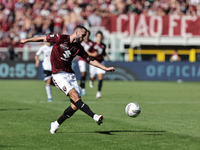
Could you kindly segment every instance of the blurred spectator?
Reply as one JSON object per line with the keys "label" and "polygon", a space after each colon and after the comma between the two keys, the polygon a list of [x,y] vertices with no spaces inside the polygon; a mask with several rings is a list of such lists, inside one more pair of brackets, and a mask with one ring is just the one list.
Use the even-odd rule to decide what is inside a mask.
{"label": "blurred spectator", "polygon": [[8,56],[9,60],[18,60],[18,55],[19,54],[15,53],[14,47],[10,45],[8,47]]}
{"label": "blurred spectator", "polygon": [[93,13],[91,13],[88,17],[88,19],[87,19],[90,26],[92,27],[96,26],[100,26],[101,24],[101,18],[99,14],[99,10],[95,8],[93,11]]}
{"label": "blurred spectator", "polygon": [[195,6],[197,6],[200,2],[200,0],[189,0],[189,4]]}
{"label": "blurred spectator", "polygon": [[42,35],[42,31],[43,21],[43,17],[40,15],[39,15],[34,19],[35,33],[37,35]]}
{"label": "blurred spectator", "polygon": [[49,2],[46,2],[44,5],[44,6],[40,12],[40,13],[43,17],[47,17],[50,13],[50,11],[49,6],[50,6]]}
{"label": "blurred spectator", "polygon": [[196,7],[192,5],[191,4],[186,12],[187,15],[195,16],[196,14]]}
{"label": "blurred spectator", "polygon": [[63,15],[59,13],[58,12],[54,18],[54,33],[61,33],[62,27],[63,29],[63,24],[64,20],[62,16]]}
{"label": "blurred spectator", "polygon": [[7,59],[7,55],[3,52],[1,52],[0,55],[0,60],[3,61]]}

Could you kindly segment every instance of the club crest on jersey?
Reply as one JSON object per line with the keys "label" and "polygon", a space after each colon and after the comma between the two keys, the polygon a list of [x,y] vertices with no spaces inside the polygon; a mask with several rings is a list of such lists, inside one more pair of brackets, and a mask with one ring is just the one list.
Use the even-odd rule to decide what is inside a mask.
{"label": "club crest on jersey", "polygon": [[75,46],[73,49],[74,54],[77,50],[77,48]]}
{"label": "club crest on jersey", "polygon": [[99,47],[99,45],[95,45],[94,48],[94,49],[98,49]]}
{"label": "club crest on jersey", "polygon": [[65,87],[64,85],[62,89],[65,93],[67,90],[66,85]]}

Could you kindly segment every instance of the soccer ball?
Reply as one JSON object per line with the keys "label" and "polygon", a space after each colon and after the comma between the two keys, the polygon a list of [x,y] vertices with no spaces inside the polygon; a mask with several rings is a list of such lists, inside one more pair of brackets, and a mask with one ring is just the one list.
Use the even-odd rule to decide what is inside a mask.
{"label": "soccer ball", "polygon": [[125,109],[125,113],[129,116],[132,117],[136,117],[140,114],[141,110],[140,106],[136,103],[132,102],[128,104]]}

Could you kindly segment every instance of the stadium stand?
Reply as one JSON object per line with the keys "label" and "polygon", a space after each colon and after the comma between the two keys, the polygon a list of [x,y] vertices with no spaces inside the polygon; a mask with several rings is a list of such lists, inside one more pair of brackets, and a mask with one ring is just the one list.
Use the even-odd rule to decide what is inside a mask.
{"label": "stadium stand", "polygon": [[[102,29],[105,35],[106,39],[105,43],[107,44],[108,50],[111,54],[113,52],[117,53],[110,58],[114,58],[122,59],[117,57],[119,53],[128,53],[128,45],[133,47],[142,42],[146,45],[150,44],[161,45],[166,45],[170,44],[175,45],[192,45],[199,44],[199,38],[191,38],[177,37],[175,42],[172,38],[164,37],[159,38],[143,37],[124,37],[122,41],[118,39],[123,35],[110,34],[105,28],[101,26],[101,19],[110,16],[118,16],[122,14],[134,14],[148,16],[159,16],[163,17],[167,15],[194,16],[200,16],[200,0],[47,0],[49,1],[41,0],[0,0],[0,48],[1,46],[0,52],[6,52],[9,45],[15,48],[16,51],[21,50],[23,46],[19,43],[20,39],[43,35],[50,32],[71,34],[76,25],[83,25],[90,28],[92,32],[91,36],[93,36],[97,30]],[[39,46],[37,44],[34,49],[31,45],[31,51],[35,52]]]}

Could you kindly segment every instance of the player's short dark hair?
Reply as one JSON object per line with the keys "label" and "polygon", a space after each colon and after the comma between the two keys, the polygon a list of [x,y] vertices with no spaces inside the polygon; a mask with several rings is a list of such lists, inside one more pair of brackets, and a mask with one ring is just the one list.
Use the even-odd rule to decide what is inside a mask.
{"label": "player's short dark hair", "polygon": [[87,31],[85,32],[89,31],[83,26],[79,25],[75,27],[74,30],[74,31],[78,29],[83,29]]}
{"label": "player's short dark hair", "polygon": [[103,35],[102,31],[98,30],[100,31],[97,31],[96,35],[97,37],[97,34],[101,34],[102,38],[103,36]]}

